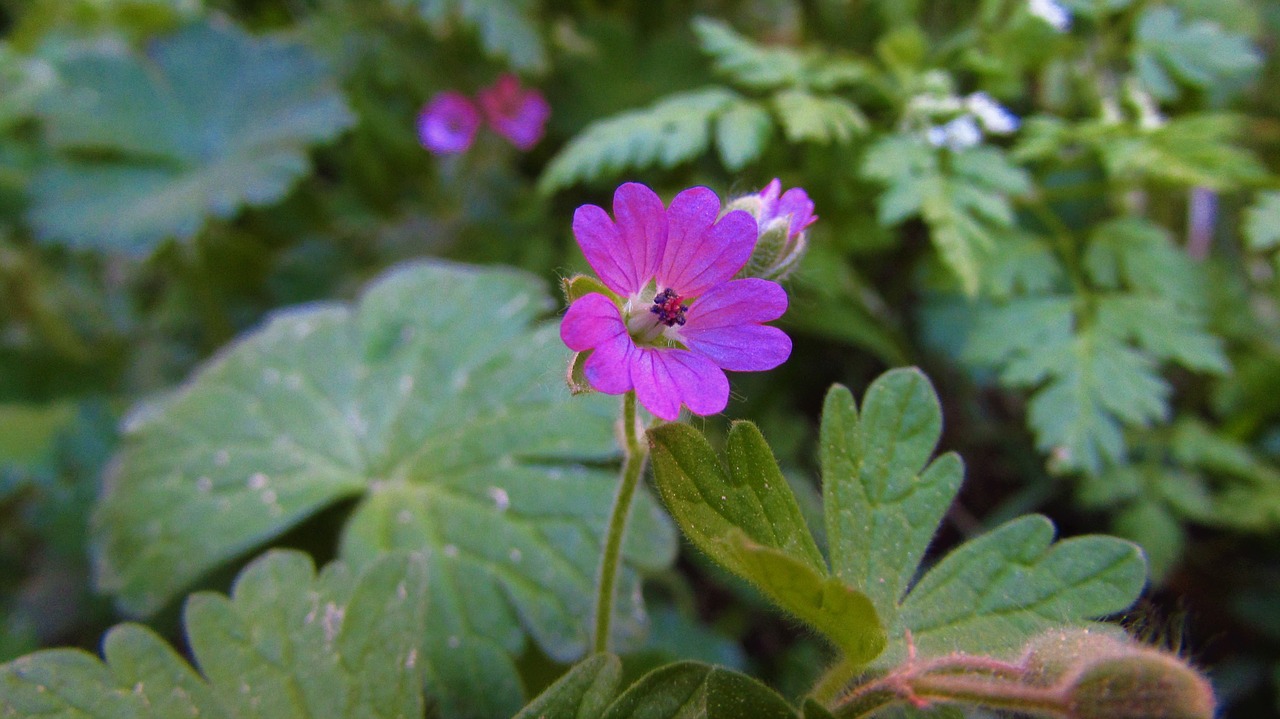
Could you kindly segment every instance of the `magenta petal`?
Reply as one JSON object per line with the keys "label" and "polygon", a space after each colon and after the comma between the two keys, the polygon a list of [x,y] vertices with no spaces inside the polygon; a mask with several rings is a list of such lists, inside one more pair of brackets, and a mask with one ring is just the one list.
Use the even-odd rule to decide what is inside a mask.
{"label": "magenta petal", "polygon": [[584,364],[584,375],[592,387],[598,391],[608,394],[620,394],[633,389],[631,374],[640,352],[628,334],[624,332],[598,346]]}
{"label": "magenta petal", "polygon": [[722,369],[733,371],[764,371],[778,366],[787,360],[792,348],[792,342],[782,329],[770,326],[755,324],[720,327],[684,333],[685,344],[693,351],[708,358]]}
{"label": "magenta petal", "polygon": [[658,274],[659,283],[687,297],[696,297],[715,285],[728,280],[742,268],[750,257],[758,237],[758,228],[755,218],[740,210],[728,213],[717,222],[711,224],[719,210],[719,201],[714,192],[706,188],[692,188],[681,193],[673,201],[669,211],[670,231],[666,250]]}
{"label": "magenta petal", "polygon": [[639,355],[632,367],[632,378],[638,399],[645,408],[657,417],[669,421],[678,420],[681,403],[685,405],[695,414],[705,416],[721,412],[727,404],[729,393],[728,380],[722,371],[706,358],[685,350],[663,349],[639,349]]}
{"label": "magenta petal", "polygon": [[609,289],[622,296],[629,296],[638,290],[631,266],[631,259],[622,242],[619,230],[603,209],[595,205],[579,206],[575,212],[572,225],[573,233],[588,262],[598,277]]}
{"label": "magenta petal", "polygon": [[560,326],[560,334],[563,341],[570,349],[579,352],[595,348],[613,339],[620,334],[627,334],[626,327],[616,306],[609,298],[597,293],[590,293],[576,300],[569,308],[564,317]]}
{"label": "magenta petal", "polygon": [[630,289],[623,295],[630,295],[644,286],[655,275],[668,240],[668,216],[661,200],[651,189],[641,183],[624,183],[615,190],[613,207],[622,246],[618,251],[619,256],[629,258],[626,267],[629,271]]}
{"label": "magenta petal", "polygon": [[815,206],[805,191],[800,188],[791,188],[782,194],[777,206],[776,215],[780,217],[790,215],[789,234],[793,236],[804,230],[815,222],[818,218],[813,214]]}
{"label": "magenta petal", "polygon": [[687,323],[681,330],[681,335],[688,336],[704,329],[770,321],[781,317],[787,309],[788,299],[785,290],[775,282],[758,278],[744,278],[723,283],[709,290],[692,304],[687,315]]}

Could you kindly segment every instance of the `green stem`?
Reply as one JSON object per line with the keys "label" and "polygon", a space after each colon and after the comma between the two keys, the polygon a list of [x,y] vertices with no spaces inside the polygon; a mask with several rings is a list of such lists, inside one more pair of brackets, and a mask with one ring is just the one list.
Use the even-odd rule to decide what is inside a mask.
{"label": "green stem", "polygon": [[809,693],[809,696],[822,705],[828,706],[839,696],[862,668],[854,665],[842,657],[839,661],[827,669],[819,678]]}
{"label": "green stem", "polygon": [[610,629],[616,593],[617,578],[620,564],[622,543],[632,503],[648,454],[647,447],[640,442],[636,428],[637,412],[635,392],[631,390],[624,395],[623,418],[625,445],[621,480],[616,492],[606,534],[598,575],[598,590],[595,608],[594,639],[594,652],[608,652]]}

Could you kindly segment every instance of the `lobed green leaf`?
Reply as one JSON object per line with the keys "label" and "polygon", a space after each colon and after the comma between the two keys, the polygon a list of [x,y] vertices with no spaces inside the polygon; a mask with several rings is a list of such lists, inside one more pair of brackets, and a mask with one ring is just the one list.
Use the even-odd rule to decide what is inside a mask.
{"label": "lobed green leaf", "polygon": [[68,54],[56,63],[62,90],[44,95],[39,108],[59,159],[33,180],[29,219],[38,237],[47,242],[145,255],[167,238],[185,240],[197,234],[207,217],[229,218],[242,207],[269,204],[280,199],[309,168],[306,152],[310,144],[330,140],[355,121],[328,71],[310,51],[295,42],[255,38],[226,22],[197,24],[150,44],[147,55],[97,45]]}
{"label": "lobed green leaf", "polygon": [[358,577],[343,564],[332,565],[317,577],[309,558],[297,552],[272,552],[250,564],[237,580],[232,598],[210,593],[194,594],[186,610],[188,633],[199,674],[167,644],[146,627],[124,623],[110,631],[103,642],[103,661],[79,650],[46,650],[0,665],[0,717],[59,716],[98,719],[167,719],[178,716],[280,719],[323,715],[402,719],[423,715],[420,644],[426,612],[427,572],[421,559],[402,554],[379,559]]}
{"label": "lobed green leaf", "polygon": [[931,385],[919,369],[895,369],[881,376],[868,388],[860,417],[852,393],[838,384],[828,392],[823,409],[820,443],[825,518],[833,572],[846,583],[865,592],[886,624],[893,622],[898,605],[940,521],[962,483],[963,467],[957,455],[949,454],[930,462],[941,432],[941,410]]}

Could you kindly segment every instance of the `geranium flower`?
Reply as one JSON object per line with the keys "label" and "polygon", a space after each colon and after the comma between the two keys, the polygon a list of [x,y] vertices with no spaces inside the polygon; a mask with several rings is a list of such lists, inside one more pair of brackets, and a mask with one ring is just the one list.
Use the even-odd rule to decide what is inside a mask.
{"label": "geranium flower", "polygon": [[437,94],[422,110],[418,118],[418,132],[420,143],[428,150],[437,154],[455,154],[465,152],[470,146],[480,125],[480,116],[474,104],[463,94],[452,91],[445,91]]}
{"label": "geranium flower", "polygon": [[543,136],[545,124],[550,115],[550,106],[538,90],[523,88],[515,75],[505,74],[498,78],[494,84],[478,92],[477,99],[485,118],[494,130],[509,140],[514,146],[523,151],[531,149]]}
{"label": "geranium flower", "polygon": [[600,206],[584,205],[574,213],[573,232],[587,260],[612,296],[593,292],[576,299],[569,308],[559,329],[564,343],[576,352],[591,352],[582,369],[592,388],[611,395],[635,390],[637,399],[649,412],[665,420],[677,420],[682,405],[698,416],[718,413],[726,407],[730,388],[724,371],[761,371],[775,368],[789,357],[792,342],[780,329],[761,324],[779,318],[787,309],[787,295],[778,283],[758,278],[732,279],[749,259],[757,238],[757,220],[744,211],[730,211],[717,221],[721,202],[712,190],[699,186],[680,192],[666,209],[653,190],[635,182],[621,185],[614,194],[614,220]]}

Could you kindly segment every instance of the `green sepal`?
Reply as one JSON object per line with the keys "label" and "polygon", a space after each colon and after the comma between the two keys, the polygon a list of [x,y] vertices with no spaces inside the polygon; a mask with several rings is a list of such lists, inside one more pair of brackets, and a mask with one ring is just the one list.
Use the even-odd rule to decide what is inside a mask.
{"label": "green sepal", "polygon": [[594,391],[585,375],[585,363],[594,350],[574,353],[569,362],[566,377],[566,383],[572,395],[588,394]]}
{"label": "green sepal", "polygon": [[615,293],[610,290],[597,278],[583,274],[561,279],[561,285],[567,304],[571,304],[585,295],[594,293],[603,295],[617,303],[618,299]]}

